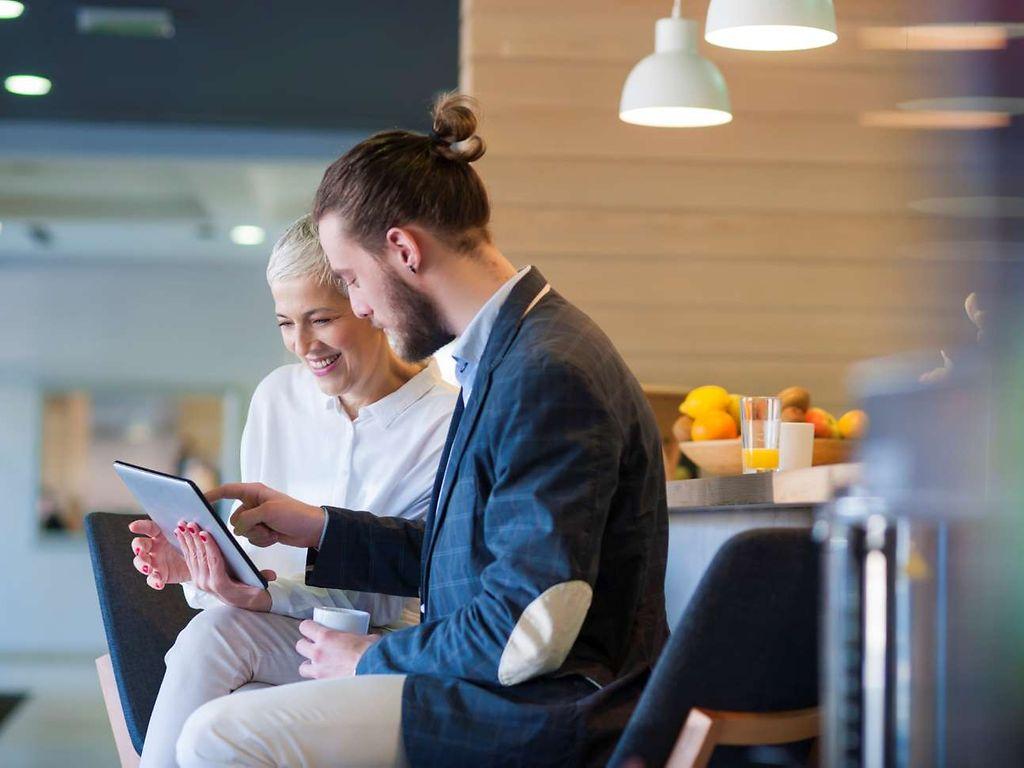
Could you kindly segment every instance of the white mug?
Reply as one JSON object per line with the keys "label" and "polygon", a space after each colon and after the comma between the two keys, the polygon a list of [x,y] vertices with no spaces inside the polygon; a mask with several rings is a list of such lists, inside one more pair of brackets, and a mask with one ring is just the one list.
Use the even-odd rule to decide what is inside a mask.
{"label": "white mug", "polygon": [[814,435],[814,424],[801,422],[783,422],[780,426],[779,453],[779,471],[800,469],[812,466]]}
{"label": "white mug", "polygon": [[360,610],[337,607],[315,607],[313,614],[313,620],[329,629],[363,635],[368,633],[370,614]]}

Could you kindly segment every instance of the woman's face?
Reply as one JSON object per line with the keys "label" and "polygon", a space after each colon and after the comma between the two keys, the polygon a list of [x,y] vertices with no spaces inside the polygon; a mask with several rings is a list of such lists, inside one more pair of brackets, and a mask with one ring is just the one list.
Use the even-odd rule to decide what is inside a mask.
{"label": "woman's face", "polygon": [[327,395],[338,396],[345,394],[355,385],[370,378],[373,373],[372,368],[380,359],[380,346],[384,341],[382,332],[354,314],[347,298],[332,286],[321,286],[311,278],[296,278],[271,284],[277,319],[285,346],[301,360],[312,372],[320,389]]}

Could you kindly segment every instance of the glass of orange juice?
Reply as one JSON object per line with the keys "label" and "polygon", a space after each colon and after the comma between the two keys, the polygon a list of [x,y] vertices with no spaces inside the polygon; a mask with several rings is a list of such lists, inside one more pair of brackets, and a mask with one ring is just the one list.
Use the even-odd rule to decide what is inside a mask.
{"label": "glass of orange juice", "polygon": [[755,397],[742,397],[740,401],[740,417],[742,440],[742,465],[744,474],[777,471],[779,464],[779,441],[781,418],[781,403],[779,397],[757,396]]}

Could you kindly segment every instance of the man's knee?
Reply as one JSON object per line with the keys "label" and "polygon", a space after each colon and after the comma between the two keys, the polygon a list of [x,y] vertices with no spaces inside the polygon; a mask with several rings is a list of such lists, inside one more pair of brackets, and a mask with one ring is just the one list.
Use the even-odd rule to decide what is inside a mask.
{"label": "man's knee", "polygon": [[183,768],[190,766],[204,766],[222,764],[237,764],[238,758],[236,747],[239,735],[238,731],[239,723],[236,712],[234,718],[229,710],[228,695],[206,703],[197,709],[186,721],[176,745],[176,756],[178,764]]}

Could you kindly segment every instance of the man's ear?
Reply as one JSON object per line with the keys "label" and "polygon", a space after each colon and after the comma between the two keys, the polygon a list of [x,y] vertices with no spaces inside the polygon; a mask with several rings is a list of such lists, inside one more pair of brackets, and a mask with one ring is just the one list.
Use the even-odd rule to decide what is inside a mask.
{"label": "man's ear", "polygon": [[386,234],[387,248],[391,256],[397,261],[397,265],[402,269],[407,270],[413,274],[417,274],[421,267],[422,252],[414,234],[410,229],[399,227],[391,227]]}

